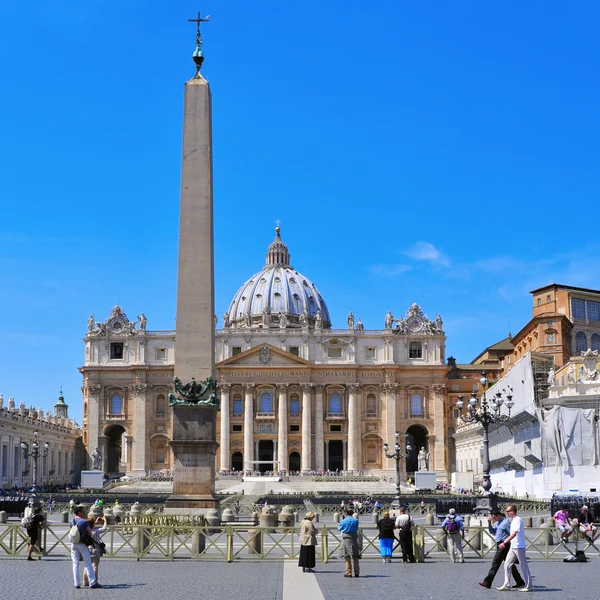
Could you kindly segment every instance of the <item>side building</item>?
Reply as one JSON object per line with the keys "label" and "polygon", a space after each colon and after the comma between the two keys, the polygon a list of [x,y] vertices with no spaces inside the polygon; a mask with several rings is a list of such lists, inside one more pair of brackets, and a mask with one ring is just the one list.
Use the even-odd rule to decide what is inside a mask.
{"label": "side building", "polygon": [[[417,470],[417,453],[422,446],[429,451],[429,467],[441,481],[448,481],[448,455],[447,366],[445,362],[445,337],[440,316],[431,321],[416,303],[400,318],[387,313],[382,330],[369,330],[350,312],[345,329],[332,329],[327,305],[313,282],[291,266],[289,253],[277,228],[275,240],[269,245],[265,266],[244,283],[234,297],[216,334],[217,374],[222,404],[218,422],[218,468],[222,470],[244,470],[305,472],[335,470],[395,473],[395,461],[385,458],[382,444],[395,442],[395,432],[400,431],[403,447],[410,441],[412,450],[403,467],[405,478]],[[106,321],[97,324],[91,317],[85,338],[86,358],[83,368],[84,442],[89,455],[97,445],[102,450],[105,473],[139,476],[171,467],[168,398],[173,373],[175,340],[173,331],[148,331],[143,313],[132,323],[120,307],[115,307]]]}
{"label": "side building", "polygon": [[[23,401],[17,406],[14,398],[9,398],[7,404],[0,394],[0,489],[31,487],[34,483],[34,470],[37,485],[43,487],[51,485],[72,485],[79,481],[81,458],[81,430],[78,424],[68,416],[68,407],[61,392],[52,412],[33,406],[27,407]],[[35,441],[39,445],[40,455],[35,463],[31,453]]]}

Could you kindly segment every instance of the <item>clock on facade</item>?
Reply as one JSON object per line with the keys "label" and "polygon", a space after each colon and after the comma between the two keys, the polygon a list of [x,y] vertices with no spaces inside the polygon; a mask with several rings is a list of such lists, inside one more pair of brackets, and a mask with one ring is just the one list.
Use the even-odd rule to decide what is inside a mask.
{"label": "clock on facade", "polygon": [[408,325],[410,329],[410,330],[415,332],[420,330],[423,326],[423,320],[419,317],[412,317],[409,321]]}

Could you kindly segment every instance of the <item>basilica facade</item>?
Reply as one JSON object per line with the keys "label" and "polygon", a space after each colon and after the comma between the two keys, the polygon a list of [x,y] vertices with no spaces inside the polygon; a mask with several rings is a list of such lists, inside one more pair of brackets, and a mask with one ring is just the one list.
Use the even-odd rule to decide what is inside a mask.
{"label": "basilica facade", "polygon": [[[218,419],[218,470],[283,471],[287,472],[336,471],[395,472],[395,461],[386,457],[383,444],[393,445],[398,430],[403,453],[411,445],[402,467],[405,478],[417,470],[417,454],[422,447],[429,453],[428,466],[443,481],[448,480],[448,418],[446,385],[449,368],[445,364],[445,337],[440,316],[431,321],[415,303],[398,319],[389,312],[383,317],[381,330],[368,330],[349,313],[346,328],[333,329],[326,303],[313,282],[290,265],[290,255],[277,227],[275,239],[268,247],[265,266],[239,288],[216,331],[216,367],[221,409]],[[144,313],[132,322],[120,307],[113,307],[108,319],[98,323],[91,315],[85,337],[85,363],[83,367],[84,440],[89,456],[96,447],[101,449],[105,473],[140,476],[170,468],[172,460],[169,444],[171,429],[168,401],[174,369],[176,344],[174,331],[149,331]]]}

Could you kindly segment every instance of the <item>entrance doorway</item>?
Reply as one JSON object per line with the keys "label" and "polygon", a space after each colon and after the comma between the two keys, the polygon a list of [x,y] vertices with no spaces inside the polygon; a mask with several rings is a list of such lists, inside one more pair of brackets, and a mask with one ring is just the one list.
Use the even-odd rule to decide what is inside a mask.
{"label": "entrance doorway", "polygon": [[240,452],[234,452],[232,455],[231,460],[231,464],[232,470],[241,471],[243,470],[243,454]]}
{"label": "entrance doorway", "polygon": [[122,448],[122,437],[126,430],[120,425],[114,425],[105,431],[106,443],[106,460],[105,465],[106,473],[113,476],[121,474]]}
{"label": "entrance doorway", "polygon": [[289,472],[299,472],[301,468],[301,463],[300,454],[297,452],[291,452],[289,456]]}
{"label": "entrance doorway", "polygon": [[328,463],[327,468],[332,471],[341,471],[344,467],[343,444],[343,440],[330,440],[328,446],[329,446]]}
{"label": "entrance doorway", "polygon": [[[260,440],[258,443],[258,454],[257,461],[273,461],[274,445],[273,440]],[[262,473],[269,471],[273,471],[274,467],[272,462],[260,463],[257,466],[259,471]]]}
{"label": "entrance doorway", "polygon": [[406,460],[406,466],[407,472],[414,472],[418,470],[418,454],[422,446],[428,451],[428,433],[426,429],[419,425],[412,425],[407,430],[407,440],[410,444],[412,449]]}

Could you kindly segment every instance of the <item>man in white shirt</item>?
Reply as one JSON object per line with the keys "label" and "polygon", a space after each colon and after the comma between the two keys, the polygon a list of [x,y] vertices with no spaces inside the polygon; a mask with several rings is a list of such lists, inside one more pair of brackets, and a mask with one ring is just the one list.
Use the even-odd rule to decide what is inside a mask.
{"label": "man in white shirt", "polygon": [[510,535],[503,542],[499,544],[499,548],[503,548],[510,543],[510,549],[505,560],[505,579],[503,585],[497,589],[500,591],[509,591],[511,588],[511,582],[512,566],[518,561],[521,568],[523,580],[526,586],[518,590],[521,592],[532,592],[532,582],[526,556],[526,542],[524,528],[524,524],[521,518],[517,516],[517,508],[513,505],[509,505],[506,510],[507,516],[511,521]]}

